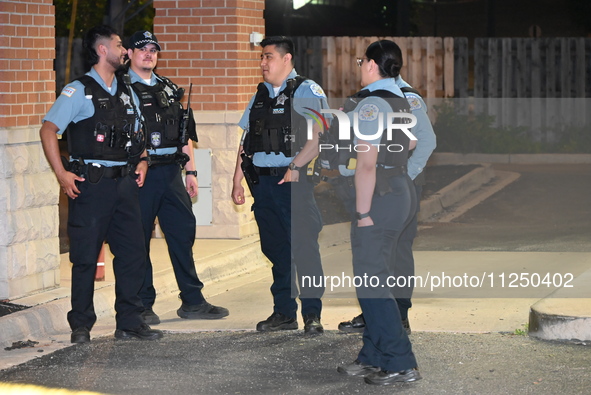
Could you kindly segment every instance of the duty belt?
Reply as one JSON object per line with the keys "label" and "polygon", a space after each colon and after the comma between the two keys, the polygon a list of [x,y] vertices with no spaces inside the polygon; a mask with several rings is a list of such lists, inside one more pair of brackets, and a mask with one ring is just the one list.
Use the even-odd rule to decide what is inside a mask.
{"label": "duty belt", "polygon": [[404,164],[403,166],[396,166],[391,168],[387,168],[379,166],[377,169],[377,172],[380,173],[387,178],[389,178],[401,175],[407,173],[407,168]]}
{"label": "duty belt", "polygon": [[168,165],[176,163],[177,157],[176,152],[175,154],[157,155],[149,155],[149,157],[148,162],[149,166]]}
{"label": "duty belt", "polygon": [[288,168],[287,166],[283,167],[259,167],[255,166],[255,169],[258,174],[262,176],[283,176],[287,170]]}

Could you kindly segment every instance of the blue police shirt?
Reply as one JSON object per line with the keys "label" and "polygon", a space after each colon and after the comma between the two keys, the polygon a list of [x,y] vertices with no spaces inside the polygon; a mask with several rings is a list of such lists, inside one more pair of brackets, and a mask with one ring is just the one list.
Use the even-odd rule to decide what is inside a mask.
{"label": "blue police shirt", "polygon": [[[76,123],[93,116],[95,109],[91,98],[85,98],[84,86],[80,81],[76,80],[66,85],[42,121],[42,122],[49,121],[55,124],[59,129],[57,133],[61,135],[67,129],[68,125],[72,122]],[[110,90],[95,69],[91,67],[91,70],[85,74],[90,76],[99,83],[102,88],[113,96],[117,93],[117,80],[115,77]],[[97,160],[90,158],[84,160],[87,163],[96,163],[107,167],[125,165],[127,161],[119,161]]]}
{"label": "blue police shirt", "polygon": [[[303,107],[310,108],[318,112],[322,109],[327,109],[328,105],[325,94],[320,86],[312,80],[305,80],[294,93],[293,107],[296,112],[308,119],[315,121],[312,113]],[[283,153],[275,154],[274,153],[268,154],[264,152],[258,152],[253,155],[253,162],[256,167],[284,167],[289,165],[292,161],[292,157],[287,158]],[[244,130],[243,136],[241,141],[244,141],[245,134],[248,133],[250,109],[252,107],[256,94],[251,97],[251,99],[239,122],[239,126]],[[286,87],[286,80],[295,78],[298,74],[294,68],[279,88],[278,92],[283,91]],[[274,98],[276,95],[271,83],[264,82],[269,91],[270,98]],[[327,115],[323,115],[327,120],[330,119]]]}
{"label": "blue police shirt", "polygon": [[[417,124],[410,130],[417,139],[417,145],[407,163],[408,173],[413,180],[423,171],[429,158],[436,146],[436,136],[429,118],[427,114],[427,108],[421,96],[411,92],[404,93],[410,105],[412,114],[417,118]],[[399,76],[394,79],[396,84],[400,88],[411,86]]]}
{"label": "blue police shirt", "polygon": [[[162,82],[161,78],[160,80],[152,71],[149,85],[148,83],[130,68],[129,71],[131,82],[133,85],[136,81],[145,85],[152,86],[156,85],[159,81]],[[167,147],[165,148],[149,149],[148,152],[151,155],[162,155],[173,154],[177,152],[177,147]],[[139,114],[140,112],[140,103],[139,98],[133,90],[133,94],[134,104]],[[149,134],[146,134],[146,139],[150,138]],[[149,131],[146,132],[149,133]]]}

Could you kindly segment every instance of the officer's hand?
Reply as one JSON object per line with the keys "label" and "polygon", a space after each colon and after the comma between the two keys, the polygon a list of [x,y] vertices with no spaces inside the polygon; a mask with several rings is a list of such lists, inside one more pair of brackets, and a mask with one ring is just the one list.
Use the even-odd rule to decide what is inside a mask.
{"label": "officer's hand", "polygon": [[198,193],[198,184],[197,177],[193,175],[189,174],[191,175],[187,175],[185,180],[186,182],[186,190],[191,198],[197,197]]}
{"label": "officer's hand", "polygon": [[374,223],[371,217],[365,217],[365,218],[358,220],[357,221],[357,227],[364,227],[373,226],[374,224]]}
{"label": "officer's hand", "polygon": [[233,186],[232,193],[232,198],[233,202],[237,205],[241,205],[245,203],[244,190],[243,186],[240,184],[236,184]]}
{"label": "officer's hand", "polygon": [[76,187],[76,181],[82,182],[86,179],[64,169],[63,171],[58,174],[56,173],[57,178],[60,185],[62,189],[66,194],[69,198],[74,199],[80,194],[80,190]]}
{"label": "officer's hand", "polygon": [[141,187],[142,187],[145,181],[146,176],[148,169],[148,165],[146,161],[141,161],[137,164],[135,172],[136,176],[137,174],[136,182],[140,188]]}
{"label": "officer's hand", "polygon": [[285,174],[284,177],[278,184],[282,184],[285,182],[298,182],[299,180],[299,176],[300,172],[295,170],[293,171],[289,169],[288,169]]}

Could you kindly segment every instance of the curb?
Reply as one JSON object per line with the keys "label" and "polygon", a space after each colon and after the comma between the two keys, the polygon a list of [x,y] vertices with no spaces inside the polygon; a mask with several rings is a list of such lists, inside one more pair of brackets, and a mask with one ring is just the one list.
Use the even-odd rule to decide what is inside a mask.
{"label": "curb", "polygon": [[452,153],[441,153],[433,153],[429,160],[428,165],[432,166],[441,165],[477,164],[486,163],[509,164],[591,164],[591,154],[490,154],[472,153],[468,154]]}
{"label": "curb", "polygon": [[[0,347],[10,346],[13,342],[29,338],[38,339],[61,333],[69,333],[70,329],[66,318],[67,312],[71,309],[69,292],[66,297],[61,297],[0,318]],[[241,274],[268,264],[260,249],[258,239],[253,238],[252,242],[222,253],[211,256],[202,260],[196,260],[200,279],[204,282],[214,282]],[[114,283],[109,283],[94,291],[94,306],[97,319],[115,316],[113,308],[115,300]],[[154,281],[158,283],[158,297],[175,297],[179,293],[172,266],[154,274]]]}
{"label": "curb", "polygon": [[531,306],[529,317],[529,336],[545,340],[568,341],[591,341],[591,269],[573,279],[571,288],[559,288],[547,297]]}

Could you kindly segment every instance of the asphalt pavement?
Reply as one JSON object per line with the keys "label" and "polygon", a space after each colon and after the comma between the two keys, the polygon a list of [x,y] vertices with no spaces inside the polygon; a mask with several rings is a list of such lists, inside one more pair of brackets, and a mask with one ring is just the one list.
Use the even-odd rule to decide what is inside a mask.
{"label": "asphalt pavement", "polygon": [[[265,334],[253,332],[254,324],[271,314],[270,269],[259,254],[256,237],[238,241],[198,241],[196,245],[197,269],[206,282],[205,294],[210,302],[230,308],[230,317],[215,321],[188,321],[175,316],[179,303],[163,244],[154,239],[156,260],[163,263],[157,268],[156,283],[159,294],[155,309],[164,321],[157,328],[167,331],[165,338],[155,342],[122,342],[113,340],[112,278],[97,286],[97,303],[103,307],[92,333],[92,344],[70,346],[65,317],[68,307],[67,292],[58,290],[31,309],[0,318],[0,333],[13,332],[15,336],[29,334],[40,343],[33,349],[1,351],[0,382],[24,383],[113,394],[186,394],[379,393],[402,392],[428,394],[589,393],[591,354],[586,340],[565,336],[566,342],[548,342],[526,336],[531,306],[548,299],[562,286],[508,287],[509,274],[533,273],[572,274],[576,285],[591,267],[591,214],[588,196],[591,192],[591,165],[527,165],[493,165],[497,177],[457,202],[447,205],[441,213],[421,225],[415,255],[417,274],[431,277],[431,283],[416,289],[410,317],[413,333],[410,338],[424,379],[416,383],[376,389],[358,379],[339,376],[335,367],[353,360],[361,344],[360,335],[345,335],[335,330],[339,322],[360,312],[350,289],[337,287],[326,294],[322,320],[328,332],[316,338],[305,338],[301,329],[292,332]],[[347,243],[348,227],[342,224],[328,226],[320,237],[325,271],[336,276],[350,269],[350,250]],[[591,317],[586,289],[574,287],[570,296],[558,303],[560,310],[579,297],[585,308],[571,314]],[[452,279],[479,277],[486,286],[433,286],[433,278],[444,279],[446,274]],[[67,290],[68,263],[65,257],[63,276]],[[500,178],[511,181],[498,184]],[[233,270],[232,276],[221,275]],[[499,286],[503,278],[507,286]]]}

